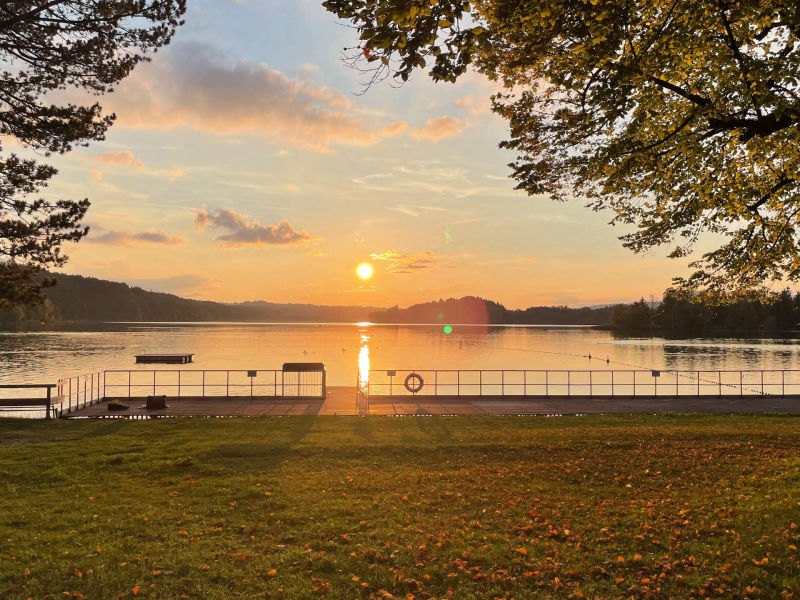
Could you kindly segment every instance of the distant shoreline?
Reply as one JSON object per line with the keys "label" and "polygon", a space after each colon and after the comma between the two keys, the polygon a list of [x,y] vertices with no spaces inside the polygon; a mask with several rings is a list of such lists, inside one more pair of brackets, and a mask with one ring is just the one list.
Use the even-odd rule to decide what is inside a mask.
{"label": "distant shoreline", "polygon": [[[691,336],[684,333],[677,334],[657,328],[645,330],[635,330],[615,327],[609,324],[512,323],[476,323],[410,322],[404,323],[360,321],[162,321],[149,320],[135,321],[128,320],[120,321],[83,320],[81,321],[58,321],[47,323],[27,322],[16,328],[0,328],[0,334],[19,333],[37,333],[79,331],[112,331],[130,327],[210,327],[243,326],[253,327],[294,326],[399,327],[411,327],[442,328],[447,324],[455,328],[498,328],[588,330],[606,331],[627,337],[638,338],[660,337],[676,340],[706,337],[733,337],[740,336],[758,338],[783,337],[800,335],[800,329],[777,330],[763,329],[713,329],[694,332]],[[453,333],[458,334],[457,329]]]}

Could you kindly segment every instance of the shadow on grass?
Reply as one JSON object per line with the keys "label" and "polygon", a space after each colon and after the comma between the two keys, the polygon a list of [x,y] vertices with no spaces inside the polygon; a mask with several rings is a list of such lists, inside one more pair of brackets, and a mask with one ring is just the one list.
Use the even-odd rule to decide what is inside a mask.
{"label": "shadow on grass", "polygon": [[245,443],[226,443],[208,449],[202,456],[202,460],[210,466],[236,470],[237,472],[248,471],[263,472],[273,470],[288,458],[306,437],[316,421],[316,415],[282,419],[280,431],[281,435],[279,439],[266,440],[262,443],[253,442]]}
{"label": "shadow on grass", "polygon": [[452,440],[452,433],[446,418],[439,417],[427,418],[432,416],[430,412],[421,408],[416,413],[416,417],[424,417],[422,418],[416,418],[415,421],[422,433],[428,437],[440,441],[448,441]]}

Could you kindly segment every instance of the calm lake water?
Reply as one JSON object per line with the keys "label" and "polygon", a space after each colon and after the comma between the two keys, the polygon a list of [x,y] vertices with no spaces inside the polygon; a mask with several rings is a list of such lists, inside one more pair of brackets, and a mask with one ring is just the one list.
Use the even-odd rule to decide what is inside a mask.
{"label": "calm lake water", "polygon": [[699,338],[683,340],[656,338],[620,338],[611,332],[582,327],[526,326],[454,326],[451,334],[445,334],[441,326],[339,324],[199,324],[139,323],[98,325],[94,330],[20,333],[0,333],[0,383],[52,383],[59,378],[110,369],[151,369],[151,365],[135,366],[134,353],[195,353],[195,363],[185,366],[159,365],[155,368],[212,369],[280,369],[283,362],[325,362],[329,385],[355,385],[359,361],[373,369],[593,369],[597,370],[641,368],[671,370],[800,369],[800,340],[797,336],[781,338]]}

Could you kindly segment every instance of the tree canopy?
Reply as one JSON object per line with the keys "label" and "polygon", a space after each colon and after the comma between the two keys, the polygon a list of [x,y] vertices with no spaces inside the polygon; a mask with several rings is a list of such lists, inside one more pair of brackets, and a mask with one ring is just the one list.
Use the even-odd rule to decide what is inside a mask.
{"label": "tree canopy", "polygon": [[[10,140],[39,154],[64,153],[76,145],[103,138],[115,115],[104,115],[98,102],[87,106],[59,100],[67,89],[81,89],[95,95],[110,92],[146,55],[169,42],[185,11],[185,0],[13,0],[0,5],[0,144]],[[0,145],[0,305],[38,300],[40,283],[32,282],[31,275],[44,268],[62,265],[67,260],[61,249],[62,242],[79,240],[89,230],[79,224],[89,205],[88,200],[47,200],[36,196],[57,172],[55,168],[5,153]]]}
{"label": "tree canopy", "polygon": [[717,245],[693,261],[694,275],[677,281],[685,286],[724,295],[774,280],[800,280],[800,3],[793,0],[326,0],[322,5],[357,28],[360,43],[346,57],[370,74],[370,83],[391,75],[405,81],[414,69],[427,67],[434,80],[455,81],[471,65],[505,86],[493,99],[494,110],[509,121],[510,139],[500,145],[517,153],[511,166],[517,187],[533,195],[544,194],[558,200],[579,197],[595,210],[611,209],[611,223],[630,226],[620,239],[627,248],[638,252],[666,244],[675,258],[690,254],[702,237]]}

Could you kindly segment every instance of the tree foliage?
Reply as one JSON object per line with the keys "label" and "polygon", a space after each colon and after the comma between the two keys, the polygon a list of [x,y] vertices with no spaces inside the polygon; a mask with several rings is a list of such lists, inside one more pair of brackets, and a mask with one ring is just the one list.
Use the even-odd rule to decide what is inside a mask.
{"label": "tree foliage", "polygon": [[510,122],[510,139],[502,144],[518,155],[511,165],[518,189],[559,199],[580,196],[595,210],[611,209],[612,223],[630,226],[620,240],[634,252],[668,244],[673,258],[690,254],[702,236],[718,244],[692,263],[697,271],[681,285],[725,295],[772,280],[800,280],[800,184],[800,4],[795,0],[481,0],[325,0],[324,7],[356,26],[361,40],[349,60],[371,72],[371,82],[392,74],[405,81],[414,69],[430,66],[429,73],[435,80],[454,81],[471,65],[506,87],[493,98],[494,110]]}
{"label": "tree foliage", "polygon": [[[64,153],[76,145],[103,138],[115,115],[104,115],[98,102],[85,107],[63,99],[65,90],[80,89],[95,95],[107,93],[150,53],[169,42],[185,10],[185,0],[13,0],[0,5],[0,137],[41,154]],[[79,240],[89,231],[79,224],[89,205],[88,200],[47,200],[35,197],[57,172],[54,168],[13,154],[0,155],[0,305],[41,299],[39,287],[29,276],[42,269],[62,265],[66,259],[61,250],[62,242]]]}

